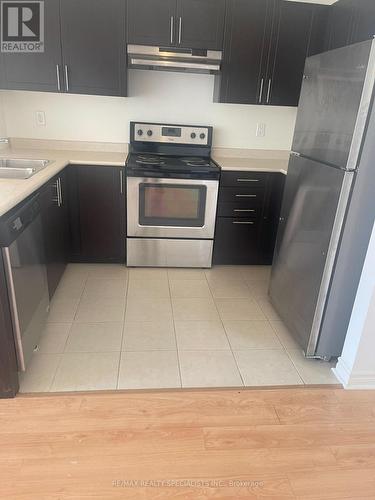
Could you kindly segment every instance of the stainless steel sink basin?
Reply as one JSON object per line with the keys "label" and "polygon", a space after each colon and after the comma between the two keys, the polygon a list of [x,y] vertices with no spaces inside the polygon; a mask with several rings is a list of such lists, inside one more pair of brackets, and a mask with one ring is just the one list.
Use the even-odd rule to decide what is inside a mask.
{"label": "stainless steel sink basin", "polygon": [[31,177],[37,173],[45,168],[53,162],[49,160],[38,159],[12,158],[0,158],[0,178],[27,179]]}

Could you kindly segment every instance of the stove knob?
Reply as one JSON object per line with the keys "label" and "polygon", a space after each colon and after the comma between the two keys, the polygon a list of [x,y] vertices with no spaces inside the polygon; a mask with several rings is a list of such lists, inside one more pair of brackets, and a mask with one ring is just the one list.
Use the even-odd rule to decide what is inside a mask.
{"label": "stove knob", "polygon": [[191,139],[195,139],[196,137],[196,133],[192,132],[194,133],[191,133]]}
{"label": "stove knob", "polygon": [[148,136],[151,137],[153,133],[152,130],[148,130],[147,133]]}
{"label": "stove knob", "polygon": [[143,135],[143,130],[141,129],[140,128],[137,132],[138,135],[141,136]]}
{"label": "stove knob", "polygon": [[200,134],[200,139],[202,139],[202,140],[206,138],[206,135],[203,133]]}

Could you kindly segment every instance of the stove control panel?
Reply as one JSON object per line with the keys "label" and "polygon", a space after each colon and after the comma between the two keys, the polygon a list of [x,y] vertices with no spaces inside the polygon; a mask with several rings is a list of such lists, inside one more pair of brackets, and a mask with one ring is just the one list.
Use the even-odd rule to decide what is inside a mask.
{"label": "stove control panel", "polygon": [[131,132],[131,142],[149,142],[164,143],[179,144],[192,145],[211,146],[212,138],[212,127],[186,126],[161,124],[139,123],[132,123]]}

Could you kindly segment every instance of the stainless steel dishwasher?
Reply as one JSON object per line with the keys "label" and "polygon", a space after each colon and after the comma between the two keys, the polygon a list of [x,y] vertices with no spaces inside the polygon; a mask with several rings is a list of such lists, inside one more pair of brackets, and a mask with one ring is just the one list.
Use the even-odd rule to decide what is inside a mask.
{"label": "stainless steel dishwasher", "polygon": [[0,238],[7,281],[8,293],[12,316],[13,330],[17,354],[19,371],[25,371],[28,363],[37,344],[46,323],[49,306],[49,302],[47,278],[39,197],[36,195],[12,211],[1,219],[0,228]]}

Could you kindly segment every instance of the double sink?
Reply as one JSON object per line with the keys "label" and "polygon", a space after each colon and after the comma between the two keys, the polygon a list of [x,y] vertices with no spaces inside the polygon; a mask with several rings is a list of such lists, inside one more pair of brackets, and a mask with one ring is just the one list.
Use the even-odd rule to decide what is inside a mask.
{"label": "double sink", "polygon": [[27,179],[31,177],[45,168],[53,162],[51,160],[33,159],[26,159],[8,158],[0,157],[0,178],[15,179]]}

